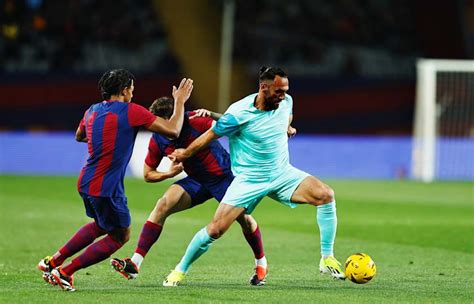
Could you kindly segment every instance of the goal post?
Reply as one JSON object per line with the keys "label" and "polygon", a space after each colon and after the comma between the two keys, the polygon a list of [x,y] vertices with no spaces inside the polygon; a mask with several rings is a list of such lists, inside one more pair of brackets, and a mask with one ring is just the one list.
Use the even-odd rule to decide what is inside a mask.
{"label": "goal post", "polygon": [[474,60],[458,60],[418,59],[417,66],[416,99],[413,137],[412,166],[412,178],[426,182],[430,182],[436,179],[474,179]]}

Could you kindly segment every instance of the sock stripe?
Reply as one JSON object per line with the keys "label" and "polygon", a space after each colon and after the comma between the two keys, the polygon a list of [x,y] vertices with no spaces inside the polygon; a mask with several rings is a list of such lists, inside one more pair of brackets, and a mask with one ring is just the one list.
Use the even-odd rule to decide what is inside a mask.
{"label": "sock stripe", "polygon": [[139,254],[143,257],[145,257],[150,249],[153,245],[159,238],[162,231],[162,226],[154,223],[148,220],[143,226],[135,252]]}

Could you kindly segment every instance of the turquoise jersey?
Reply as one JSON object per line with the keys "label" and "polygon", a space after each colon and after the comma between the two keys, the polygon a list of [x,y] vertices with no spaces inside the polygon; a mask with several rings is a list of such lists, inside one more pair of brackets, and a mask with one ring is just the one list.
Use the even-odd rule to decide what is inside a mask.
{"label": "turquoise jersey", "polygon": [[266,180],[270,178],[278,176],[285,172],[289,164],[288,142],[287,131],[289,123],[289,118],[292,113],[293,100],[291,96],[287,94],[285,98],[280,104],[278,109],[269,111],[263,111],[258,109],[253,105],[257,94],[252,94],[232,104],[221,118],[217,122],[212,129],[217,135],[229,137],[229,141],[232,171],[236,175],[243,175],[253,179],[261,179]]}

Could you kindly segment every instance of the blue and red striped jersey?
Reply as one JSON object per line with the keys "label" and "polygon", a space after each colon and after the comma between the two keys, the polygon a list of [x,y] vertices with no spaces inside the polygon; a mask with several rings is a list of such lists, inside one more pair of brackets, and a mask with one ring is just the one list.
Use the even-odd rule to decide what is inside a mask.
{"label": "blue and red striped jersey", "polygon": [[127,165],[131,157],[137,132],[140,126],[149,127],[156,118],[155,116],[142,106],[132,103],[128,103],[116,101],[104,101],[92,105],[86,112],[80,123],[80,127],[86,132],[89,156],[86,163],[81,172],[78,181],[78,191],[92,196],[105,197],[121,197],[125,196],[123,183]]}
{"label": "blue and red striped jersey", "polygon": [[[189,119],[191,112],[186,112],[184,118],[183,126],[179,137],[175,140],[171,140],[160,134],[154,133],[151,137],[149,142],[148,151],[145,162],[149,167],[157,168],[163,157],[171,154],[175,149],[188,147],[192,141],[212,127],[212,119],[208,117],[201,117]],[[231,174],[230,162],[230,158],[228,153],[216,139],[205,148],[194,155],[183,163],[184,169],[187,175],[200,182],[208,182],[213,179],[220,177],[225,174]]]}

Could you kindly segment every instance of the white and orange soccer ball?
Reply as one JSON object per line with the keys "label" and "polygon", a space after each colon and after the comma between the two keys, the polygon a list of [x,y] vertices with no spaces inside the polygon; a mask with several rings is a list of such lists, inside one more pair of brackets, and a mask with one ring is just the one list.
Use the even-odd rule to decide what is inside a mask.
{"label": "white and orange soccer ball", "polygon": [[368,254],[362,253],[356,253],[347,258],[345,265],[345,272],[346,278],[357,284],[364,284],[368,282],[375,276],[376,272],[376,266],[374,262]]}

